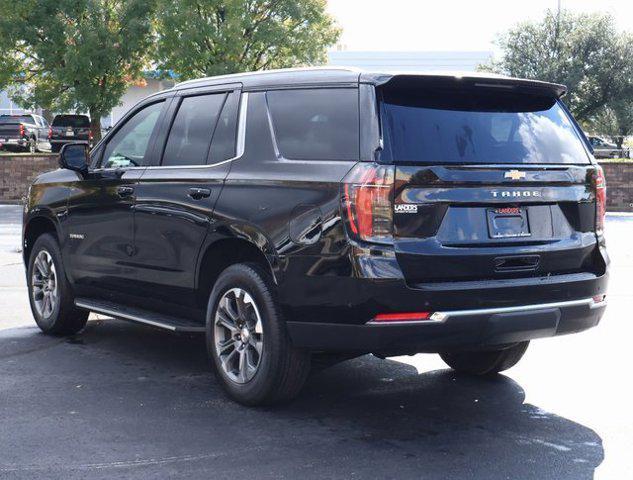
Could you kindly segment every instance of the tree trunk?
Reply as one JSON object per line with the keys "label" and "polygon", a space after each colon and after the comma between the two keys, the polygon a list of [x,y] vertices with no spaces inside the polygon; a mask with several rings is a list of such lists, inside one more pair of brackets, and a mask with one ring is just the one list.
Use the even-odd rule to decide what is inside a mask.
{"label": "tree trunk", "polygon": [[90,129],[92,134],[93,140],[93,144],[96,144],[101,138],[101,114],[91,109],[89,113],[90,115]]}
{"label": "tree trunk", "polygon": [[622,149],[622,145],[624,140],[624,136],[621,136],[619,135],[614,137],[615,138],[615,142],[618,149]]}

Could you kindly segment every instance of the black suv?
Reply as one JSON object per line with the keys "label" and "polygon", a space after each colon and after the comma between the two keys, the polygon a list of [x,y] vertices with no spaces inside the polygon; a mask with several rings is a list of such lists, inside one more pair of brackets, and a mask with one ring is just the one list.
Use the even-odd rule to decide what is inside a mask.
{"label": "black suv", "polygon": [[78,333],[92,311],[177,332],[204,333],[217,377],[232,397],[245,404],[265,404],[290,398],[299,392],[311,368],[370,352],[380,357],[436,351],[453,369],[482,376],[509,368],[521,358],[530,340],[581,331],[597,325],[604,311],[608,261],[603,234],[606,182],[584,135],[559,98],[566,91],[562,85],[500,77],[370,73],[344,69],[323,68],[234,75],[190,81],[150,97],[135,106],[88,155],[85,145],[65,145],[60,156],[61,169],[41,175],[31,186],[25,211],[23,239],[31,306],[36,321],[44,332],[57,335]]}
{"label": "black suv", "polygon": [[79,114],[57,114],[54,119],[49,130],[49,138],[52,152],[59,152],[63,146],[68,143],[83,143],[92,147],[93,136],[90,127],[90,120],[88,116]]}

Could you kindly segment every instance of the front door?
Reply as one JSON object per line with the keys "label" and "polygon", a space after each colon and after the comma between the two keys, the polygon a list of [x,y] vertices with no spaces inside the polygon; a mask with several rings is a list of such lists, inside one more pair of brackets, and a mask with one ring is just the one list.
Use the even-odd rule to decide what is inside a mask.
{"label": "front door", "polygon": [[65,250],[69,274],[77,287],[77,295],[101,298],[107,300],[114,299],[116,294],[125,293],[136,277],[136,270],[133,266],[134,246],[134,233],[133,212],[137,183],[150,159],[148,154],[156,137],[157,127],[165,106],[165,100],[159,100],[141,107],[127,117],[99,150],[102,154],[88,174],[74,183],[69,199],[67,236]]}

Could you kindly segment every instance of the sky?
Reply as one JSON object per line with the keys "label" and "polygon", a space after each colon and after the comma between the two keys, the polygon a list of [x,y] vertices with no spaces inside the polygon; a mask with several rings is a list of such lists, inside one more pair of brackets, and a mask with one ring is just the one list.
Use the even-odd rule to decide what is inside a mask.
{"label": "sky", "polygon": [[[328,0],[328,9],[344,30],[340,42],[346,50],[370,50],[447,51],[462,50],[499,52],[493,43],[497,34],[506,30],[518,22],[530,19],[538,20],[547,8],[557,9],[557,0],[341,0]],[[562,8],[578,12],[606,11],[614,15],[620,29],[633,31],[633,0],[561,0]]]}

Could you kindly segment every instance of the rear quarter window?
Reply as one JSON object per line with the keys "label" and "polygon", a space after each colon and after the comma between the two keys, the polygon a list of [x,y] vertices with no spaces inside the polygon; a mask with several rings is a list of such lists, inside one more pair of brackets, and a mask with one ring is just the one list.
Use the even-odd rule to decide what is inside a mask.
{"label": "rear quarter window", "polygon": [[280,90],[267,92],[267,100],[274,128],[276,141],[282,156],[289,159],[308,160],[357,160],[359,156],[359,131],[358,90],[351,88],[325,88],[317,89]]}

